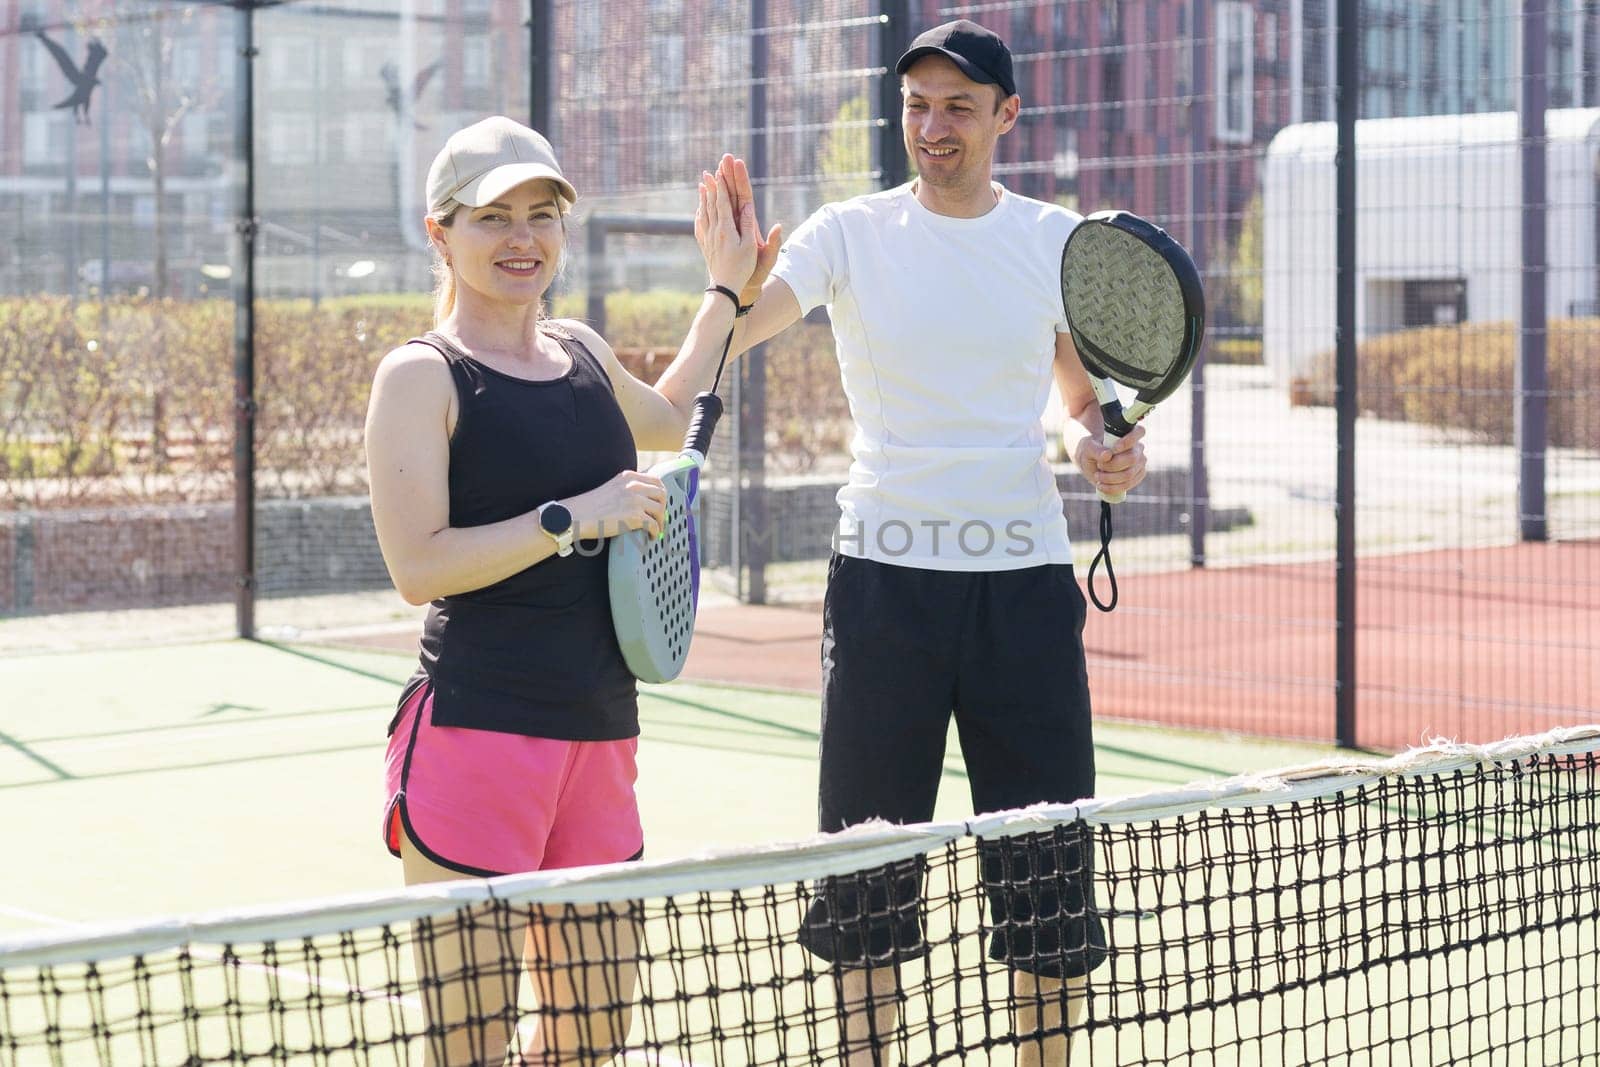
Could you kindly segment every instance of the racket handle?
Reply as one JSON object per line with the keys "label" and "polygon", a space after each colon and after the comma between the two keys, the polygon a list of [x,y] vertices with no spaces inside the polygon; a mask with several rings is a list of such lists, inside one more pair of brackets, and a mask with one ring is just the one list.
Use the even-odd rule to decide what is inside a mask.
{"label": "racket handle", "polygon": [[693,411],[683,447],[684,452],[693,451],[699,455],[703,461],[708,452],[710,443],[717,423],[723,412],[723,403],[715,393],[703,392],[696,395],[693,402]]}
{"label": "racket handle", "polygon": [[[1099,499],[1107,504],[1117,504],[1123,502],[1127,495],[1126,491],[1109,494],[1103,491],[1098,493]],[[1103,432],[1103,442],[1108,448],[1114,447],[1123,435],[1117,434],[1108,429]]]}

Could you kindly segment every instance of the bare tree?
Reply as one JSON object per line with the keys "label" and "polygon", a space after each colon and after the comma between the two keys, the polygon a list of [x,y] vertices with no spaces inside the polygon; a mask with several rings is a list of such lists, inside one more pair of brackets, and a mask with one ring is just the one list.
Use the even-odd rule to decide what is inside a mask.
{"label": "bare tree", "polygon": [[[197,31],[194,5],[170,0],[157,0],[144,9],[145,18],[118,23],[114,50],[119,72],[130,90],[124,96],[130,101],[135,118],[146,136],[148,151],[145,162],[151,177],[153,200],[153,280],[150,295],[158,302],[169,297],[168,211],[166,201],[167,151],[175,132],[190,113],[215,103],[217,88],[214,80],[203,80],[199,69],[178,70],[173,62],[179,43]],[[153,366],[151,407],[152,451],[158,471],[166,465],[166,385],[159,371],[165,338],[157,318],[156,334],[151,338]]]}

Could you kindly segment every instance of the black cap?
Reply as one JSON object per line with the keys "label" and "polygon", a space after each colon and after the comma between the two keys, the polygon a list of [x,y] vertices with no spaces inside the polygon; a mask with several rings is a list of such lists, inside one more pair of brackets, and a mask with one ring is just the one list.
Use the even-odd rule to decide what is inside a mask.
{"label": "black cap", "polygon": [[918,35],[896,65],[896,73],[903,75],[918,59],[935,54],[942,55],[953,61],[969,79],[980,83],[997,85],[1009,96],[1017,94],[1010,51],[998,35],[968,20],[962,19],[940,25]]}

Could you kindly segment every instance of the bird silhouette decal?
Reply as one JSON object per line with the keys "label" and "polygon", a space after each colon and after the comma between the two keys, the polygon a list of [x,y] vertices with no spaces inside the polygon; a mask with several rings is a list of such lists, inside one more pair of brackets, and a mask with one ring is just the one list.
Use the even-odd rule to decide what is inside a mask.
{"label": "bird silhouette decal", "polygon": [[90,100],[95,87],[100,84],[96,74],[109,53],[99,39],[90,39],[83,65],[80,69],[61,45],[48,37],[40,30],[34,33],[50,52],[63,73],[72,84],[73,93],[54,107],[59,109],[71,107],[76,121],[88,125]]}
{"label": "bird silhouette decal", "polygon": [[[402,100],[398,69],[393,62],[384,63],[380,71],[386,90],[385,96],[387,104],[398,120],[402,118]],[[407,113],[414,113],[415,105],[425,90],[429,82],[442,66],[442,60],[438,60],[421,70],[415,77],[411,91],[411,100],[405,101]],[[428,127],[412,119],[416,129],[424,129]]]}

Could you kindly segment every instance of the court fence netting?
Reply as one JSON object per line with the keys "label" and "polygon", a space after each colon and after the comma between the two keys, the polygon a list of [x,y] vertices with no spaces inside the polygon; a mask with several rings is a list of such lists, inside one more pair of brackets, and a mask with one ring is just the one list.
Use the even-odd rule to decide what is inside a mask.
{"label": "court fence netting", "polygon": [[[1600,1049],[1600,725],[1480,745],[1439,743],[1382,760],[1328,762],[1154,793],[905,827],[868,826],[807,842],[674,860],[430,885],[297,907],[0,942],[0,1064],[411,1064],[446,1029],[472,1044],[471,1062],[497,1063],[540,1027],[569,1041],[559,1061],[665,1064],[800,1064],[842,1062],[841,972],[812,953],[819,935],[901,956],[898,982],[878,996],[899,1009],[880,1043],[885,1063],[1012,1063],[1019,1047],[1066,1026],[1073,1064],[1334,1064],[1595,1063]],[[992,949],[1008,940],[1013,966],[1040,971],[1096,960],[1064,1025],[1031,1008],[1058,1002],[1059,984],[1017,982]],[[551,1019],[533,991],[583,990],[584,1014]],[[982,883],[1013,894],[1006,920],[994,920]],[[546,949],[527,971],[521,960],[530,918]],[[473,1006],[496,1004],[521,985],[521,998],[491,1019]],[[912,898],[898,891],[923,878],[922,934]],[[628,1034],[617,1053],[597,1037],[609,1025]],[[834,906],[819,927],[814,906],[824,892]],[[454,995],[457,1016],[423,1007]],[[872,928],[891,929],[891,944],[873,944]],[[1085,869],[1090,895],[1072,892]],[[582,946],[611,946],[586,959]]]}

